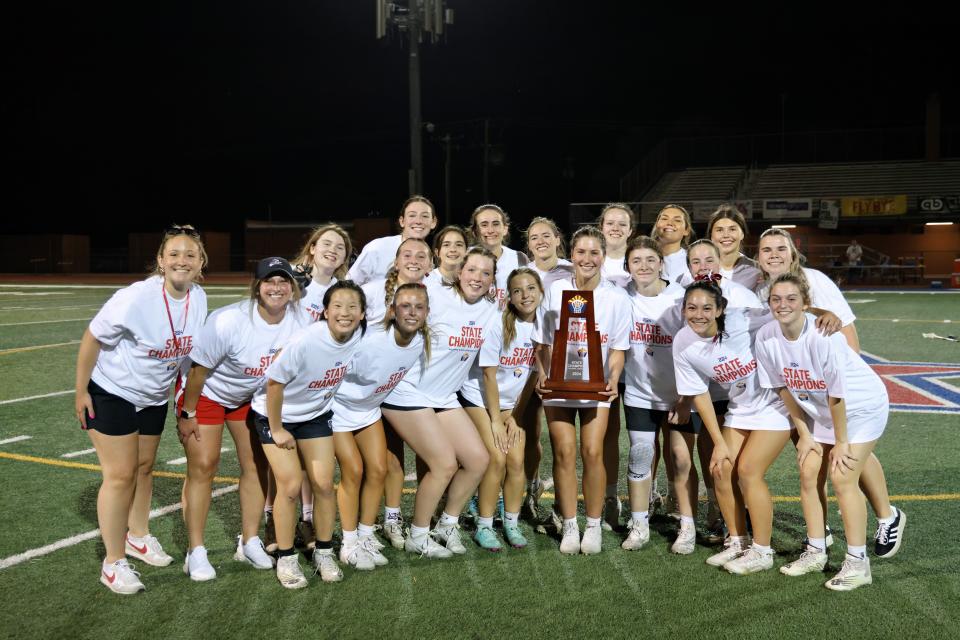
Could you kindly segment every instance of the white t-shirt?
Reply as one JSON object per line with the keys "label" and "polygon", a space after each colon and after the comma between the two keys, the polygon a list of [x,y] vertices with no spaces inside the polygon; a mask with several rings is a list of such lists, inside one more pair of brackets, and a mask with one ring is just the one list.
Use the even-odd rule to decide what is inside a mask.
{"label": "white t-shirt", "polygon": [[[610,374],[608,360],[609,349],[627,351],[630,347],[629,336],[631,324],[631,306],[625,290],[602,278],[593,293],[595,326],[600,336],[604,378],[609,379]],[[562,297],[562,291],[577,289],[572,279],[558,280],[551,285],[544,303],[538,311],[538,323],[542,333],[534,339],[543,344],[552,345],[559,325]],[[587,338],[584,319],[570,317],[567,347],[567,359],[580,357],[582,364],[582,380],[589,380],[589,364],[586,356]],[[574,408],[585,407],[609,406],[609,403],[600,403],[596,401],[563,399],[559,400],[545,400],[543,405]]]}
{"label": "white t-shirt", "polygon": [[430,303],[428,321],[431,337],[431,354],[429,363],[423,368],[418,362],[396,387],[388,400],[389,404],[407,407],[455,408],[460,406],[455,394],[462,386],[492,324],[499,321],[499,315],[496,305],[483,297],[473,304],[468,304],[452,286],[432,286],[428,288]]}
{"label": "white t-shirt", "polygon": [[648,409],[669,410],[676,404],[678,397],[675,380],[672,346],[675,335],[684,326],[679,301],[683,298],[684,288],[675,283],[670,283],[659,295],[650,297],[638,294],[632,286],[626,290],[631,304],[632,318],[630,336],[630,349],[625,358],[624,382],[626,386],[624,401],[625,405]]}
{"label": "white t-shirt", "polygon": [[89,324],[89,331],[102,345],[91,377],[92,381],[108,392],[126,400],[139,409],[167,404],[171,385],[177,377],[180,366],[193,349],[195,336],[199,333],[207,314],[207,296],[199,285],[193,284],[184,298],[179,300],[167,295],[165,301],[162,276],[153,276],[117,291],[104,305]]}
{"label": "white t-shirt", "polygon": [[365,284],[361,287],[365,294],[366,298],[366,309],[365,313],[368,326],[378,323],[384,318],[386,313],[385,294],[385,288],[386,280],[383,278],[378,278]]}
{"label": "white t-shirt", "polygon": [[678,282],[685,274],[689,274],[689,268],[687,262],[687,250],[682,248],[677,251],[664,257],[662,270],[667,280],[671,282]]}
{"label": "white t-shirt", "polygon": [[616,258],[606,257],[601,269],[602,277],[619,287],[624,288],[631,282],[631,276],[624,268],[625,258]]}
{"label": "white t-shirt", "polygon": [[559,279],[568,279],[572,278],[574,273],[572,263],[568,260],[560,258],[552,270],[546,271],[541,270],[537,267],[535,262],[531,262],[527,266],[537,273],[540,277],[544,292],[549,290],[553,282]]}
{"label": "white t-shirt", "polygon": [[383,325],[375,325],[368,328],[350,362],[347,373],[334,398],[332,428],[336,431],[351,431],[365,427],[377,421],[381,415],[380,406],[405,376],[424,354],[424,340],[418,332],[406,347],[400,347],[396,341],[395,328],[384,329]]}
{"label": "white t-shirt", "polygon": [[349,270],[347,278],[361,285],[379,278],[385,278],[388,271],[393,264],[402,239],[401,235],[379,237],[366,244],[357,259]]}
{"label": "white t-shirt", "polygon": [[701,338],[686,325],[676,334],[673,346],[677,390],[680,395],[695,396],[708,391],[710,381],[727,390],[729,399],[728,411],[723,426],[751,430],[787,430],[791,428],[785,407],[775,392],[761,387],[757,373],[757,361],[754,355],[752,334],[771,317],[767,314],[761,314],[755,310],[730,308],[725,311],[725,335],[719,343],[712,338]]}
{"label": "white t-shirt", "polygon": [[[733,308],[746,308],[761,309],[766,307],[760,300],[757,294],[753,291],[733,280],[725,277],[721,274],[721,278],[719,282],[722,295],[726,298],[728,307]],[[680,278],[679,283],[682,287],[686,288],[695,281],[693,277],[688,271],[685,275]]]}
{"label": "white t-shirt", "polygon": [[264,380],[255,393],[251,402],[251,409],[267,417],[266,400],[267,379],[285,384],[281,416],[282,423],[300,423],[308,421],[328,410],[332,404],[333,398],[346,372],[349,361],[360,342],[361,334],[359,327],[350,339],[341,344],[331,337],[327,322],[316,322],[294,334],[266,370]]}
{"label": "white t-shirt", "polygon": [[332,277],[328,284],[322,284],[314,280],[309,283],[300,302],[301,306],[309,315],[313,322],[321,320],[321,315],[324,309],[323,304],[323,298],[327,290],[337,282],[336,278]]}
{"label": "white t-shirt", "polygon": [[797,340],[789,341],[784,336],[779,322],[772,320],[759,330],[756,337],[755,351],[759,365],[759,381],[763,387],[771,389],[786,387],[804,412],[820,424],[831,425],[833,421],[829,408],[827,397],[844,398],[847,416],[851,420],[860,414],[870,415],[883,410],[889,404],[886,388],[879,376],[849,346],[842,334],[823,336],[815,327],[816,318],[808,313],[803,330]]}
{"label": "white t-shirt", "polygon": [[262,383],[266,370],[276,353],[290,338],[294,333],[311,322],[309,314],[298,307],[289,308],[280,322],[274,325],[265,322],[256,308],[258,303],[248,299],[220,308],[211,314],[199,334],[196,345],[190,355],[190,360],[210,370],[202,392],[205,397],[225,407],[236,408],[249,401],[257,387]]}
{"label": "white t-shirt", "polygon": [[438,266],[428,273],[424,280],[424,284],[431,283],[436,283],[440,284],[447,283],[451,283],[454,281],[447,280]]}
{"label": "white t-shirt", "polygon": [[[803,267],[802,270],[810,288],[811,303],[812,307],[832,312],[839,317],[844,327],[854,323],[856,317],[837,285],[825,274],[817,270]],[[768,304],[770,281],[758,285],[757,294],[764,304]]]}
{"label": "white t-shirt", "polygon": [[536,359],[533,338],[537,330],[535,322],[516,321],[516,335],[509,345],[503,345],[503,331],[502,322],[495,318],[489,327],[489,335],[486,336],[478,358],[461,390],[462,395],[469,401],[481,407],[486,407],[486,390],[483,380],[483,367],[497,367],[497,384],[499,392],[499,405],[501,410],[509,410],[514,408],[531,373],[536,370]]}
{"label": "white t-shirt", "polygon": [[511,272],[520,266],[526,266],[527,262],[527,255],[522,255],[517,251],[508,247],[504,246],[501,254],[496,263],[496,302],[499,304],[503,302],[507,295],[507,281]]}

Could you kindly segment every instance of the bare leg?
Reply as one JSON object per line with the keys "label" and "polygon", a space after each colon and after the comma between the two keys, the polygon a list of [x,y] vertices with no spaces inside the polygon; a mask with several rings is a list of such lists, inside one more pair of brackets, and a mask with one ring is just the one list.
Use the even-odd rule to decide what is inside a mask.
{"label": "bare leg", "polygon": [[87,432],[96,449],[102,470],[103,480],[98,493],[97,504],[98,523],[106,550],[105,562],[112,563],[125,557],[125,538],[128,528],[128,518],[136,487],[137,478],[138,444],[139,435],[136,433],[120,436],[105,435],[92,429]]}
{"label": "bare leg", "polygon": [[746,439],[739,456],[737,466],[738,482],[747,507],[750,511],[754,542],[762,546],[770,546],[773,522],[773,505],[765,478],[766,471],[779,455],[789,440],[790,434],[789,430],[779,431],[754,430],[743,433]]}
{"label": "bare leg", "polygon": [[134,537],[142,537],[149,534],[149,515],[152,497],[153,477],[153,469],[160,440],[160,436],[150,436],[138,435],[139,442],[138,449],[138,464],[136,488],[128,519],[128,529]]}

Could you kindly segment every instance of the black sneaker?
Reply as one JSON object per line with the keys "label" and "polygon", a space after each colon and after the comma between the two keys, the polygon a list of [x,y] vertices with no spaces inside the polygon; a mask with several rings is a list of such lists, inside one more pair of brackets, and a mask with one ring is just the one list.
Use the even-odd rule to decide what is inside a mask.
{"label": "black sneaker", "polygon": [[894,556],[898,552],[902,539],[902,535],[906,520],[906,514],[901,510],[897,508],[897,516],[890,525],[879,523],[875,536],[875,547],[874,551],[876,556],[882,558],[889,558]]}

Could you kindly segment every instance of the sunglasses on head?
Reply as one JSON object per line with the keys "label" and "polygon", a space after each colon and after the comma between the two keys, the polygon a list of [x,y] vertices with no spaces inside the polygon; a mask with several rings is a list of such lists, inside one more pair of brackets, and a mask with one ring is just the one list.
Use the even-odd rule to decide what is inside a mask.
{"label": "sunglasses on head", "polygon": [[184,234],[194,238],[200,238],[200,232],[193,227],[176,225],[172,225],[167,227],[164,232],[165,236],[174,236]]}

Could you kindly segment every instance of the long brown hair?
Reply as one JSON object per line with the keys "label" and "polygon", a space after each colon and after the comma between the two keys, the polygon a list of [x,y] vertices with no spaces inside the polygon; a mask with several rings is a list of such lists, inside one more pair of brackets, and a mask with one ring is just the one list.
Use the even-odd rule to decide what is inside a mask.
{"label": "long brown hair", "polygon": [[[206,251],[199,232],[196,228],[189,224],[181,225],[174,223],[169,226],[164,232],[160,245],[157,252],[157,258],[162,257],[163,252],[168,241],[180,235],[186,235],[197,244],[201,261],[201,267],[194,279],[194,282],[200,282],[203,278],[203,269],[205,269],[208,263],[208,255]],[[153,268],[148,275],[152,276],[164,276],[159,264],[159,260],[154,260]]]}
{"label": "long brown hair", "polygon": [[549,227],[554,235],[559,239],[559,244],[556,251],[557,258],[566,258],[566,243],[564,235],[553,220],[542,216],[537,216],[532,219],[523,234],[527,255],[532,261],[535,257],[529,247],[529,233],[531,228],[537,224],[542,224]]}
{"label": "long brown hair", "polygon": [[685,250],[695,235],[692,224],[692,219],[690,214],[682,205],[670,203],[662,207],[658,213],[650,233],[650,237],[659,242],[660,240],[657,229],[657,222],[662,214],[668,209],[678,209],[682,214],[687,228],[687,232],[681,240],[681,246]]}
{"label": "long brown hair", "polygon": [[505,347],[511,344],[516,336],[516,322],[519,315],[518,311],[509,299],[510,285],[514,278],[523,275],[527,275],[532,277],[540,290],[541,296],[541,301],[544,294],[544,290],[542,282],[538,274],[533,270],[527,267],[519,267],[511,272],[508,277],[507,282],[508,301],[502,316],[502,326],[503,346]]}
{"label": "long brown hair", "polygon": [[472,213],[467,231],[469,235],[468,239],[470,244],[474,245],[481,244],[479,230],[477,226],[477,216],[484,211],[489,210],[495,211],[500,215],[502,223],[506,231],[501,240],[501,245],[506,247],[510,238],[509,233],[510,219],[506,212],[498,205],[494,204],[483,204],[476,208]]}
{"label": "long brown hair", "polygon": [[[387,310],[382,323],[383,328],[388,331],[392,328],[396,328],[396,308],[395,303],[397,295],[404,291],[410,291],[421,292],[425,297],[429,313],[429,294],[425,285],[418,283],[405,283],[398,286],[392,299],[387,305]],[[428,324],[425,320],[419,332],[423,339],[426,361],[428,364],[431,356],[431,333]]]}
{"label": "long brown hair", "polygon": [[312,267],[313,263],[313,256],[310,251],[322,235],[328,231],[334,231],[343,239],[345,247],[345,255],[343,263],[335,270],[333,275],[339,280],[345,279],[348,269],[348,262],[353,251],[352,244],[349,234],[340,225],[333,223],[326,223],[315,228],[310,235],[292,262],[294,266]]}

